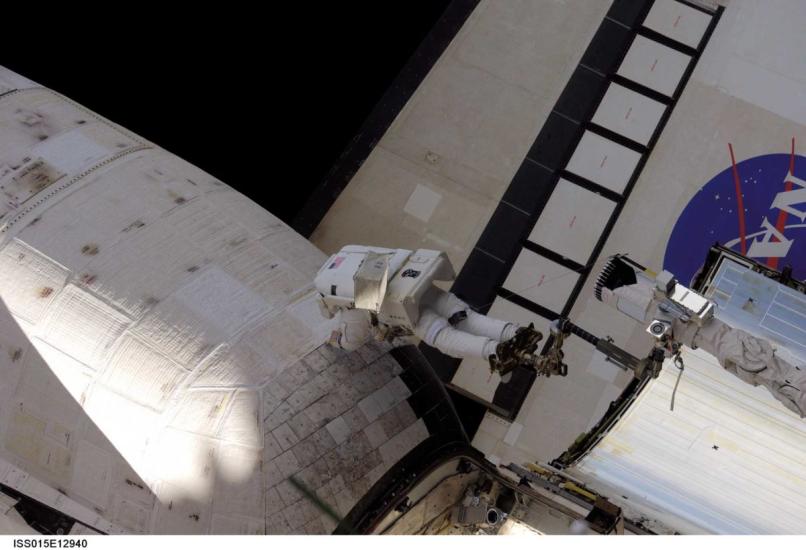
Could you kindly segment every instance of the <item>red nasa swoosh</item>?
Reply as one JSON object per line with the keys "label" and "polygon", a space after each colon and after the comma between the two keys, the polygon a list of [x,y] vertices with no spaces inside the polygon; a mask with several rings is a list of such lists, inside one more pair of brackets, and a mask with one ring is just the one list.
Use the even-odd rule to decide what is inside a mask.
{"label": "red nasa swoosh", "polygon": [[[731,160],[736,194],[738,205],[737,212],[738,218],[741,253],[745,256],[747,252],[746,239],[746,232],[743,199],[740,180],[732,144],[728,144]],[[785,230],[788,213],[780,209],[775,225],[776,229],[779,233],[783,234]],[[795,146],[795,138],[792,136],[789,170],[789,174],[794,174]],[[774,269],[778,269],[779,258],[775,257],[767,258],[767,265]],[[789,193],[793,188],[793,181],[786,179],[784,191]]]}
{"label": "red nasa swoosh", "polygon": [[[779,210],[779,214],[776,223],[776,228],[782,235],[784,231],[788,213],[782,210]],[[794,174],[795,146],[795,138],[793,137],[791,141],[791,150],[789,170],[789,174]],[[767,265],[774,269],[777,269],[779,258],[775,257],[767,259]],[[791,191],[793,188],[793,182],[788,179],[785,183],[785,192]]]}
{"label": "red nasa swoosh", "polygon": [[744,211],[743,196],[741,189],[741,185],[733,149],[732,144],[728,143],[732,166],[737,200],[737,212],[739,220],[739,232],[741,247],[741,251],[742,255],[746,255],[747,251],[746,242],[746,232]]}

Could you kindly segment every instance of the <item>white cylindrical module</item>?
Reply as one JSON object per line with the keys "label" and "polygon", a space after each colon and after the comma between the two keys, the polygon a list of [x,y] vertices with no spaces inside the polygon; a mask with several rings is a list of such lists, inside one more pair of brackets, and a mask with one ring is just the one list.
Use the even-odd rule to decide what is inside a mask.
{"label": "white cylindrical module", "polygon": [[326,328],[317,306],[312,281],[326,256],[266,210],[203,171],[57,94],[0,67],[0,299],[0,470],[0,482],[54,495],[54,499],[91,513],[85,521],[103,521],[112,532],[204,533],[209,532],[263,532],[266,511],[263,480],[265,389],[274,377],[324,342]]}

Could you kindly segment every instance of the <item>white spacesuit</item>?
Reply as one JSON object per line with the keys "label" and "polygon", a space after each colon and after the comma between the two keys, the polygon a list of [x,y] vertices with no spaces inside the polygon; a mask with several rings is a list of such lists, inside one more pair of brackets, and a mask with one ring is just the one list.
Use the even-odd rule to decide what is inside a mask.
{"label": "white spacesuit", "polygon": [[527,331],[534,337],[534,346],[541,336],[530,328],[478,314],[456,296],[435,286],[434,281],[451,281],[456,274],[444,252],[422,249],[415,251],[348,245],[330,257],[317,274],[315,285],[322,298],[323,314],[334,320],[330,343],[346,350],[356,349],[374,337],[380,340],[411,340],[415,336],[446,354],[458,358],[479,358],[491,361],[491,367],[496,370],[508,347],[500,345]]}

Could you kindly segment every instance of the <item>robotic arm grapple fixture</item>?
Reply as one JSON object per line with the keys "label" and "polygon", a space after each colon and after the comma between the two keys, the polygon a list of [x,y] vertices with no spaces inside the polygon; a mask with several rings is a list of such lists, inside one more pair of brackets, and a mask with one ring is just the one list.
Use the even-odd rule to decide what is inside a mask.
{"label": "robotic arm grapple fixture", "polygon": [[[763,385],[784,405],[802,417],[806,416],[806,364],[788,350],[765,336],[749,332],[750,325],[741,326],[731,317],[719,318],[716,302],[680,284],[667,270],[656,275],[623,255],[617,255],[610,258],[600,274],[595,287],[595,294],[598,299],[648,327],[646,331],[656,339],[656,348],[663,349],[666,355],[679,357],[680,345],[686,345],[693,349],[701,348],[715,357],[724,368],[752,385]],[[748,305],[752,306],[753,299],[748,297]]]}

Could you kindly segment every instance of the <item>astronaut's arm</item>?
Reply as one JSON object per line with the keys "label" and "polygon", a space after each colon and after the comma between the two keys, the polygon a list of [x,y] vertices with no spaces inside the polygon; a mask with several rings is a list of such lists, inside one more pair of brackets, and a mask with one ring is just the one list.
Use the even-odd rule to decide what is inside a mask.
{"label": "astronaut's arm", "polygon": [[353,351],[363,346],[375,337],[377,333],[377,328],[373,326],[369,312],[358,309],[344,309],[336,312],[330,321],[331,322],[329,337],[327,343],[335,347],[348,351]]}

